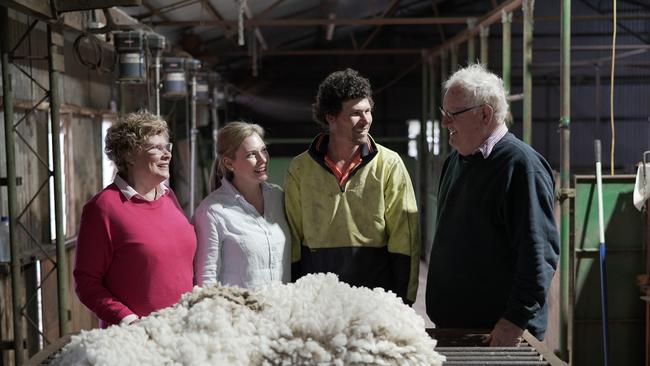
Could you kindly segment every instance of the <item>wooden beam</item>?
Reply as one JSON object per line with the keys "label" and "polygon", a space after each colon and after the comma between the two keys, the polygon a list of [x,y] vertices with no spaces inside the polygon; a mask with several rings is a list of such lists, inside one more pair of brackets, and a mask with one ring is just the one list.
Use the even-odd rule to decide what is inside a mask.
{"label": "wooden beam", "polygon": [[[394,14],[396,11],[399,4],[400,0],[393,0],[385,9],[379,18],[385,18]],[[382,26],[383,25],[379,25],[378,27],[374,29],[360,48],[365,49],[374,39],[381,30]]]}
{"label": "wooden beam", "polygon": [[[212,4],[209,0],[202,0],[202,2],[216,20],[221,22],[225,22],[225,19],[220,13]],[[229,25],[225,24],[216,24],[221,28],[223,33],[226,38],[231,38],[235,32],[233,27]]]}
{"label": "wooden beam", "polygon": [[327,55],[353,56],[358,55],[405,55],[410,54],[417,55],[421,54],[422,49],[358,49],[354,50],[348,49],[316,49],[314,50],[271,50],[263,52],[263,55],[267,56],[304,56]]}
{"label": "wooden beam", "polygon": [[[580,21],[607,21],[611,23],[612,16],[608,14],[604,15],[571,15],[571,22]],[[617,20],[650,20],[650,13],[635,13],[633,14],[617,14]],[[535,22],[557,22],[560,20],[560,16],[536,16],[534,19]],[[514,17],[512,22],[523,22],[523,17]]]}
{"label": "wooden beam", "polygon": [[[257,40],[260,44],[262,48],[262,50],[266,50],[268,49],[267,44],[262,33],[261,32],[259,27],[255,27],[254,29],[254,33]],[[246,2],[244,4],[244,11],[245,15],[248,19],[252,19],[253,17],[252,13]]]}
{"label": "wooden beam", "polygon": [[44,0],[0,0],[0,6],[2,6],[19,12],[28,14],[36,17],[42,20],[51,20],[57,17],[56,16],[52,8],[51,9],[50,1]]}
{"label": "wooden beam", "polygon": [[168,21],[172,20],[170,19],[165,15],[161,13],[160,12],[157,8],[153,7],[148,1],[149,0],[142,0],[142,5],[152,14],[159,17],[160,18],[164,21]]}
{"label": "wooden beam", "polygon": [[119,6],[140,6],[142,0],[95,0],[91,1],[85,0],[55,0],[57,13],[60,13],[74,11],[82,11],[96,9],[104,9]]}
{"label": "wooden beam", "polygon": [[[111,114],[111,111],[106,109],[97,109],[81,106],[70,104],[61,104],[60,114],[71,114],[90,117]],[[16,110],[28,110],[32,109],[37,101],[25,99],[14,99],[13,106]],[[47,111],[50,107],[50,103],[47,101],[42,101],[35,109],[39,111]],[[2,100],[0,100],[0,108],[4,107],[3,106]]]}
{"label": "wooden beam", "polygon": [[[66,28],[83,32],[87,31],[83,13],[81,12],[70,12],[62,15],[63,20],[63,24]],[[118,8],[107,9],[116,25],[124,25],[143,26],[136,20],[122,10]],[[101,21],[106,22],[103,12],[100,12],[99,16]],[[105,45],[107,48],[112,49],[113,45]]]}
{"label": "wooden beam", "polygon": [[358,43],[356,39],[355,33],[354,32],[350,32],[350,37],[352,45],[354,50],[357,50],[358,48]]}
{"label": "wooden beam", "polygon": [[[612,45],[610,44],[601,44],[599,45],[572,45],[571,48],[572,51],[588,52],[595,51],[611,51]],[[616,44],[616,50],[639,50],[643,49],[650,50],[650,45],[646,44],[624,44],[626,45]],[[558,46],[551,46],[535,47],[534,52],[559,52],[561,48],[558,44]],[[521,51],[513,48],[513,49],[519,52]]]}
{"label": "wooden beam", "polygon": [[171,4],[161,7],[157,9],[158,14],[151,13],[147,14],[138,15],[136,18],[140,20],[149,18],[154,15],[158,15],[175,10],[192,5],[196,3],[204,1],[205,0],[182,0]]}
{"label": "wooden beam", "polygon": [[[438,23],[437,27],[442,41],[446,41],[446,36],[443,25]],[[435,17],[439,17],[439,10],[437,4],[437,0],[433,0],[432,3],[433,12]]]}
{"label": "wooden beam", "polygon": [[[386,49],[367,49],[363,50],[359,49],[305,49],[301,50],[281,49],[273,49],[261,52],[259,53],[263,56],[346,56],[369,55],[421,55],[423,50],[418,48],[408,49],[397,49],[390,48]],[[230,52],[220,53],[220,56],[247,56],[247,51],[234,51]],[[199,58],[208,60],[212,57],[208,55],[200,55]]]}
{"label": "wooden beam", "polygon": [[257,18],[264,18],[269,13],[276,7],[281,4],[285,0],[276,0],[270,5],[259,13],[256,17]]}
{"label": "wooden beam", "polygon": [[[322,19],[262,19],[256,18],[245,20],[243,25],[247,28],[256,27],[289,27],[326,26],[332,24],[337,26],[348,25],[421,25],[444,24],[461,24],[465,25],[467,21],[467,17],[429,17],[425,18],[390,18],[384,19],[374,18],[356,19],[352,18]],[[217,20],[213,21],[200,21],[173,21],[169,22],[161,21],[150,22],[152,26],[189,26],[212,25],[218,25],[222,24],[230,26],[238,26],[236,21]]]}
{"label": "wooden beam", "polygon": [[[334,31],[335,29],[335,25],[333,24],[329,24],[331,25],[326,26],[326,33],[325,37],[327,41],[331,41],[333,38]],[[334,19],[336,18],[336,14],[334,13],[330,13],[329,15],[329,19]]]}
{"label": "wooden beam", "polygon": [[523,0],[507,0],[483,17],[473,26],[457,34],[437,47],[431,52],[430,57],[438,56],[443,50],[447,50],[453,46],[468,40],[470,37],[474,37],[480,30],[481,27],[485,27],[497,22],[501,21],[502,12],[511,12],[521,7]]}

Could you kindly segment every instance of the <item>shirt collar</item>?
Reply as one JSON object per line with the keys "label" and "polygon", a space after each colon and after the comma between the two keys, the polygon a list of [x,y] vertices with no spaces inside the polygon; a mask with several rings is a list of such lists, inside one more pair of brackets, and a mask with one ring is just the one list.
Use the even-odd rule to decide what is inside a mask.
{"label": "shirt collar", "polygon": [[505,136],[508,131],[508,129],[505,124],[506,123],[501,123],[483,143],[477,150],[477,151],[481,153],[484,159],[488,158],[497,142],[501,140]]}
{"label": "shirt collar", "polygon": [[[138,196],[136,197],[147,200],[141,195],[132,187],[118,174],[115,174],[114,182],[118,188],[126,198],[130,201],[134,197]],[[164,182],[159,185],[160,194],[157,199],[163,196],[168,193],[169,189]]]}
{"label": "shirt collar", "polygon": [[236,197],[240,196],[240,194],[238,190],[234,186],[226,177],[222,177],[221,182],[221,186],[224,192],[230,195],[232,195]]}
{"label": "shirt collar", "polygon": [[[314,139],[310,148],[322,156],[323,160],[327,152],[327,150],[330,139],[330,134],[328,133],[322,132]],[[370,155],[376,151],[376,145],[373,138],[370,135],[366,144],[359,145],[360,149],[359,152],[362,159],[366,158]]]}
{"label": "shirt collar", "polygon": [[[225,177],[224,176],[221,180],[221,187],[223,187],[224,192],[228,194],[232,195],[235,197],[241,197],[243,200],[243,196],[238,190],[232,183],[232,182]],[[270,189],[266,182],[262,182],[261,186],[263,194]]]}

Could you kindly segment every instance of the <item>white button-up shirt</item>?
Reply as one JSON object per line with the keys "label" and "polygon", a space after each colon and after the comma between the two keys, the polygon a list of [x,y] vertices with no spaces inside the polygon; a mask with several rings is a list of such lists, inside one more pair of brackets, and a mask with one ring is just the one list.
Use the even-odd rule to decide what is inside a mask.
{"label": "white button-up shirt", "polygon": [[194,215],[193,220],[197,237],[197,249],[194,263],[195,283],[200,286],[204,284],[219,282],[226,285],[236,285],[241,287],[254,289],[274,281],[281,281],[285,283],[290,282],[290,270],[291,238],[284,210],[284,193],[279,186],[262,182],[262,190],[264,201],[264,214],[260,215],[256,210],[225,177],[221,182],[221,186],[202,201]]}

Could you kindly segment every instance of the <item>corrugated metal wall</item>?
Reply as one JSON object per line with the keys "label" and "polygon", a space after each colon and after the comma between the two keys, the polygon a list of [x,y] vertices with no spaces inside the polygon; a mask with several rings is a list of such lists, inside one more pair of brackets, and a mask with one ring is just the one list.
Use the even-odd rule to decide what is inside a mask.
{"label": "corrugated metal wall", "polygon": [[[642,153],[650,149],[650,84],[619,84],[615,83],[614,120],[615,134],[615,167],[621,172],[634,172],[635,164],[642,159]],[[609,169],[610,163],[611,129],[609,117],[609,83],[601,86],[600,99],[600,122],[597,122],[596,86],[572,86],[571,140],[571,163],[575,173],[582,172],[594,166],[594,140],[598,138],[602,141],[604,168]],[[534,87],[533,120],[533,146],[548,159],[554,169],[559,169],[559,92],[557,85],[544,87],[538,86]],[[511,130],[521,137],[521,105],[515,102],[512,107],[515,118],[515,124]]]}
{"label": "corrugated metal wall", "polygon": [[[592,172],[594,164],[594,139],[601,138],[603,151],[603,168],[609,171],[611,138],[609,96],[611,51],[605,49],[593,51],[572,50],[571,131],[571,157],[572,173]],[[642,159],[642,153],[650,148],[650,54],[650,50],[634,56],[617,59],[614,85],[615,145],[615,166],[618,172],[635,173],[635,164]],[[535,23],[532,73],[534,78],[533,103],[533,146],[548,159],[554,169],[559,170],[559,135],[558,131],[560,102],[559,73],[559,53],[549,49],[560,49],[560,30],[558,22],[538,21]],[[597,21],[572,21],[572,46],[599,45],[610,46],[612,41],[612,20],[605,18]],[[650,42],[650,23],[646,20],[620,20],[617,39],[617,45],[645,45]],[[513,23],[513,71],[512,94],[521,93],[521,23]],[[611,3],[599,2],[600,8],[587,6],[581,1],[575,1],[573,5],[572,15],[599,15],[611,13]],[[491,69],[500,74],[501,70],[500,25],[490,30],[494,37],[491,41]],[[542,4],[538,3],[535,10],[536,17],[557,16],[560,9],[559,0],[550,0]],[[516,123],[511,130],[521,137],[521,102],[513,102],[512,109]],[[639,11],[639,6],[620,1],[618,15],[629,15]],[[600,75],[600,91],[598,96],[596,82],[598,71]],[[619,56],[631,50],[617,50]],[[597,59],[601,61],[599,72],[596,67]]]}

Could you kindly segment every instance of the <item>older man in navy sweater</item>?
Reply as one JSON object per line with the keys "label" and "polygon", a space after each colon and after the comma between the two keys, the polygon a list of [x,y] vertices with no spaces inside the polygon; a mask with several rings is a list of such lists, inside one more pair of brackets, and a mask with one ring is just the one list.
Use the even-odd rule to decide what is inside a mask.
{"label": "older man in navy sweater", "polygon": [[446,81],[442,113],[442,125],[449,130],[450,143],[455,149],[444,163],[438,197],[438,216],[433,248],[430,259],[426,294],[427,312],[438,328],[479,328],[492,329],[488,340],[489,346],[515,346],[526,328],[538,339],[543,339],[546,328],[548,311],[547,294],[559,258],[559,238],[554,216],[554,180],[550,166],[540,154],[509,132],[504,122],[508,111],[503,81],[480,65],[471,65],[456,72]]}

